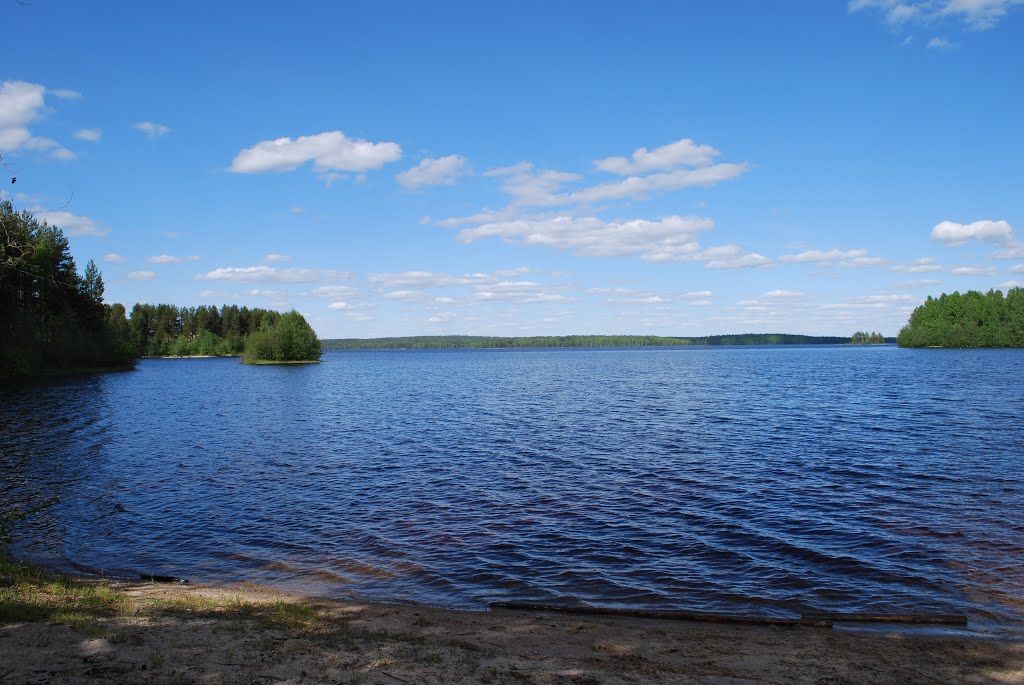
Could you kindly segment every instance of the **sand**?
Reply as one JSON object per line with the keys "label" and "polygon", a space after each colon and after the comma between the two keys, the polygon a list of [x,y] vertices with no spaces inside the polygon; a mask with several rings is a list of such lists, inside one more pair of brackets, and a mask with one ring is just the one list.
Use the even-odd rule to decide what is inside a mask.
{"label": "sand", "polygon": [[[707,685],[806,684],[920,684],[1024,683],[1024,642],[955,636],[840,631],[826,628],[742,626],[655,620],[551,615],[501,611],[481,612],[304,599],[257,586],[214,587],[99,581],[132,597],[128,609],[82,628],[42,621],[0,622],[0,685],[44,683],[360,683],[373,684],[420,683],[681,683]],[[274,602],[303,603],[312,607],[313,622],[277,623],[230,608],[246,602],[267,606]],[[173,611],[146,608],[171,603]]]}

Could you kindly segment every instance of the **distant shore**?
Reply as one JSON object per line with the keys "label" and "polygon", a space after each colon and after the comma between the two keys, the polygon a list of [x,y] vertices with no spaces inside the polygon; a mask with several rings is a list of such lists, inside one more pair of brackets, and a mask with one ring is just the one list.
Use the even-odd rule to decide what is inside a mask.
{"label": "distant shore", "polygon": [[1024,682],[1024,642],[907,632],[852,632],[810,627],[739,626],[675,621],[557,615],[500,611],[482,612],[303,598],[255,585],[215,586],[66,579],[0,565],[0,675],[11,682],[58,680],[65,683],[136,682],[210,682],[499,683],[793,683],[904,685],[936,683]]}

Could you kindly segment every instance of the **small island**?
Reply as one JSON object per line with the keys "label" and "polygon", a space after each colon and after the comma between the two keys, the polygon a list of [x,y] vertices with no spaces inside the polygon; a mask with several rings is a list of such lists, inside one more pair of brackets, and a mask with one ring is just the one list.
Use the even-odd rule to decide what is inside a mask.
{"label": "small island", "polygon": [[266,322],[246,339],[242,361],[247,364],[298,364],[319,363],[321,354],[320,342],[312,328],[299,312],[292,310],[271,321]]}
{"label": "small island", "polygon": [[886,344],[887,340],[882,334],[875,332],[870,333],[861,331],[856,331],[851,337],[849,343],[855,345],[875,345]]}

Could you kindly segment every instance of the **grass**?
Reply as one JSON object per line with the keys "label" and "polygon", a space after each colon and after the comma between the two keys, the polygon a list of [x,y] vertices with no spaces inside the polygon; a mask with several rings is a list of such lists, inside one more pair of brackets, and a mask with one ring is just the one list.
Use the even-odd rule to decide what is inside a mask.
{"label": "grass", "polygon": [[71,626],[89,637],[105,635],[103,620],[122,615],[141,614],[149,617],[176,616],[250,620],[265,628],[285,630],[290,633],[323,633],[342,624],[336,620],[328,621],[326,615],[307,604],[278,601],[264,603],[243,601],[237,598],[213,599],[194,594],[164,598],[133,598],[123,591],[96,583],[50,573],[33,564],[0,560],[0,622],[25,622],[40,621]]}

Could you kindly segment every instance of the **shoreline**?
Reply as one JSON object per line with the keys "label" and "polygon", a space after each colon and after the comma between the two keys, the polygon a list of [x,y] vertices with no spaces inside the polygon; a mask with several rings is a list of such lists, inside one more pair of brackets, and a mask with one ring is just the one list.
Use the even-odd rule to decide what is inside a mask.
{"label": "shoreline", "polygon": [[[8,563],[0,567],[0,676],[13,682],[46,681],[46,675],[66,683],[131,682],[219,682],[466,683],[644,683],[681,682],[717,685],[804,683],[1024,683],[1024,641],[891,630],[849,631],[806,626],[751,626],[604,616],[575,616],[504,610],[474,611],[305,597],[250,583],[231,585],[161,583],[74,578],[49,574],[29,566]],[[59,604],[33,616],[28,607],[40,605],[40,597],[55,597]],[[67,604],[76,596],[82,599],[75,607]]]}

